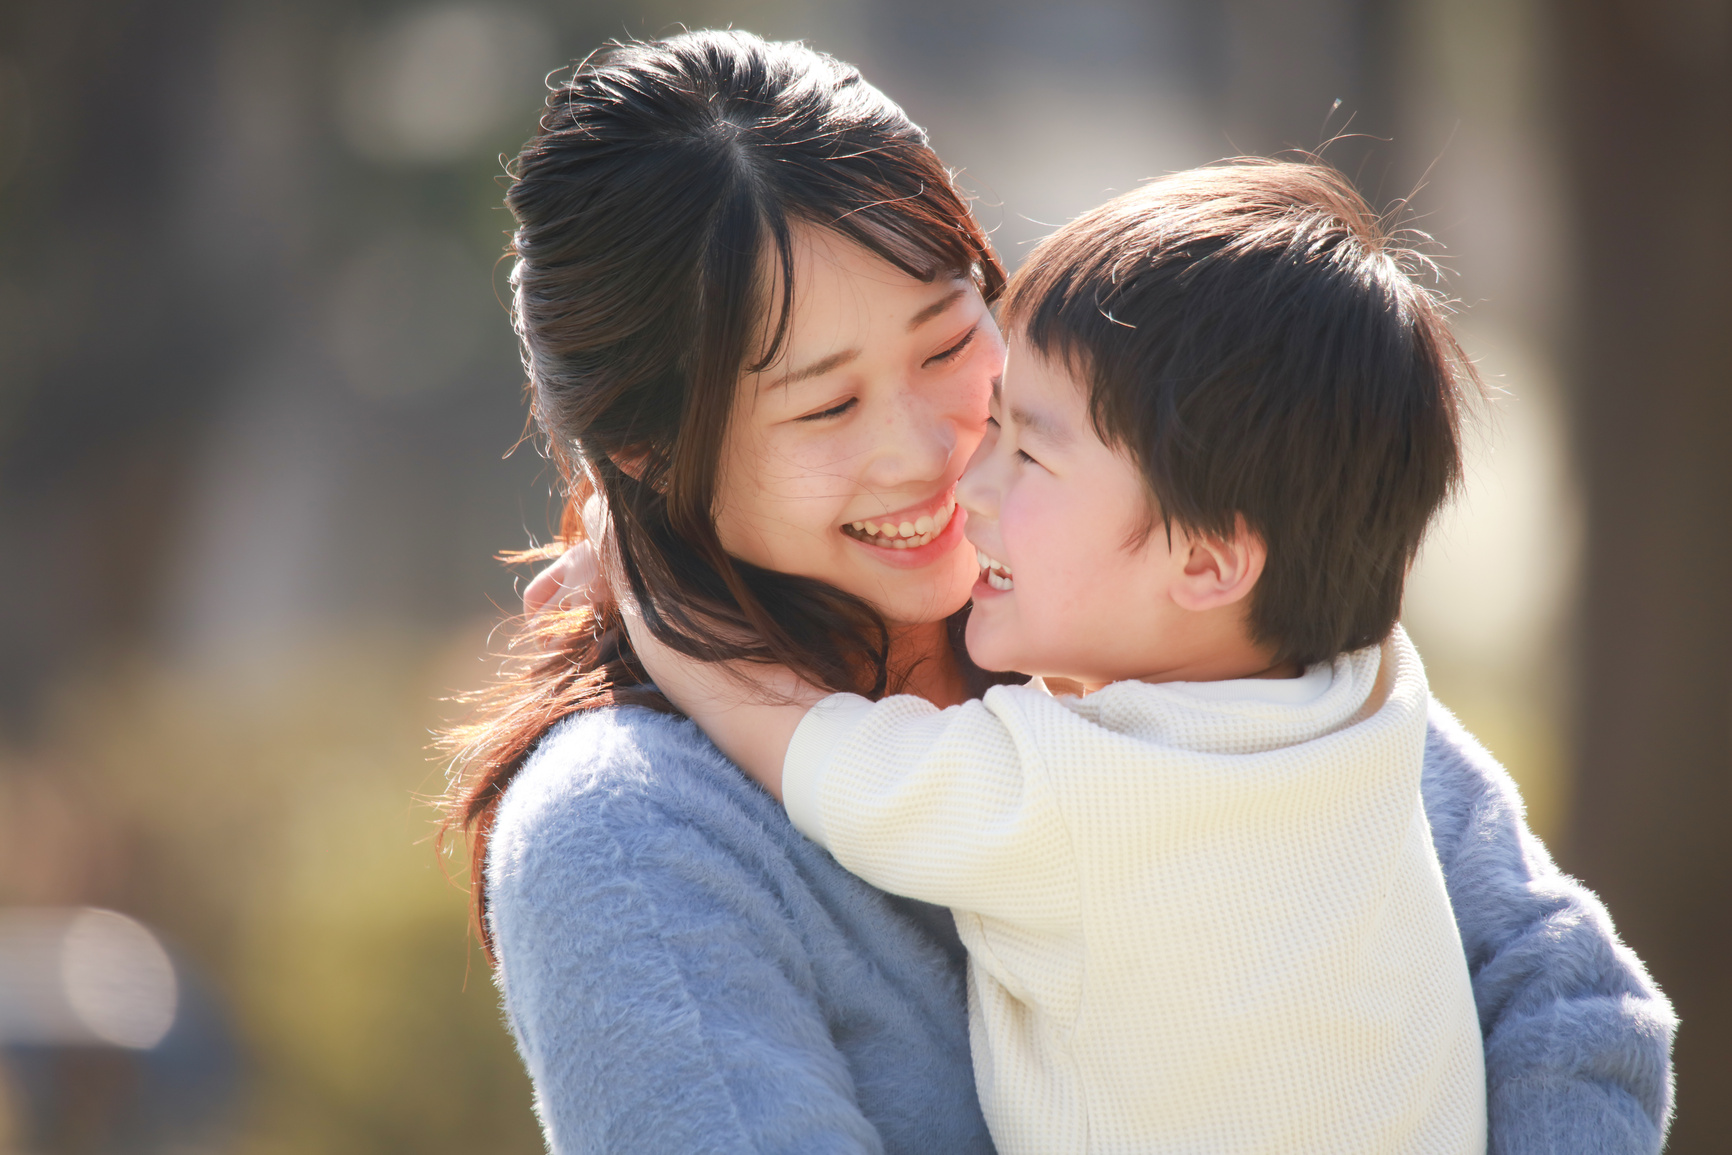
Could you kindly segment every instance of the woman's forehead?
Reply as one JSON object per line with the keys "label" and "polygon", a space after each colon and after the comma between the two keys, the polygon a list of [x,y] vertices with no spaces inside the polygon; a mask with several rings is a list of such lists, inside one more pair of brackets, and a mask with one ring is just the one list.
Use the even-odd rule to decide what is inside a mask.
{"label": "woman's forehead", "polygon": [[[761,371],[768,380],[812,376],[803,370],[814,361],[840,353],[868,338],[879,340],[903,334],[913,335],[965,299],[979,295],[972,278],[962,269],[925,280],[913,276],[862,245],[832,231],[812,226],[795,226],[792,237],[793,306],[775,359]],[[773,266],[771,291],[767,302],[764,344],[771,340],[783,310],[785,286],[781,271]]]}

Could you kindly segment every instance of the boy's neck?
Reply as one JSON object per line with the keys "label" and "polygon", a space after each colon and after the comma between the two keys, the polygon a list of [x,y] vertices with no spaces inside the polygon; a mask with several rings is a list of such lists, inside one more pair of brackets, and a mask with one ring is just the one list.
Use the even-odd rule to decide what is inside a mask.
{"label": "boy's neck", "polygon": [[[1276,646],[1255,640],[1249,619],[1249,606],[1243,597],[1230,603],[1198,611],[1182,609],[1176,604],[1157,632],[1143,635],[1143,647],[1120,657],[1121,665],[1073,675],[1090,693],[1114,682],[1134,680],[1157,684],[1169,682],[1212,682],[1254,679],[1295,678],[1305,672],[1296,662],[1278,661]],[[1111,653],[1110,639],[1104,639],[1099,653]]]}
{"label": "boy's neck", "polygon": [[[1293,662],[1275,662],[1269,655],[1254,651],[1249,653],[1234,653],[1205,655],[1135,679],[1147,683],[1184,682],[1208,682],[1253,679],[1295,679],[1304,673],[1303,667]],[[1083,693],[1091,693],[1112,682],[1080,682]]]}
{"label": "boy's neck", "polygon": [[968,699],[967,682],[950,641],[947,622],[941,619],[937,622],[890,626],[889,662],[889,692],[911,694],[925,698],[941,708],[959,704]]}

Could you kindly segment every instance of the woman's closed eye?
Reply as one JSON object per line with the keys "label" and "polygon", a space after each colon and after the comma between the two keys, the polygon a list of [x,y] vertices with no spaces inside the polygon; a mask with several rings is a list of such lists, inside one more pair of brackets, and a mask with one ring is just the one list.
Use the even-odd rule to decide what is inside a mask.
{"label": "woman's closed eye", "polygon": [[803,415],[794,420],[803,422],[818,421],[843,415],[858,404],[858,399],[851,397],[825,409]]}
{"label": "woman's closed eye", "polygon": [[955,343],[944,350],[930,357],[922,365],[929,366],[935,364],[942,364],[955,359],[972,343],[979,331],[979,323],[972,327]]}

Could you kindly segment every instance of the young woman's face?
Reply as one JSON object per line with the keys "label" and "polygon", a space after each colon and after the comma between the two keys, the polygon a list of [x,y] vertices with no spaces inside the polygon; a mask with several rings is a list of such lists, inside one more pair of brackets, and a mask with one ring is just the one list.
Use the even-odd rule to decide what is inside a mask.
{"label": "young woman's face", "polygon": [[989,396],[1004,366],[1005,346],[978,288],[967,277],[924,283],[828,230],[795,226],[794,302],[787,339],[775,363],[741,378],[724,446],[715,513],[720,542],[732,555],[764,568],[820,580],[872,603],[892,624],[932,623],[965,604],[979,570],[961,531],[965,515],[955,505],[955,482],[983,434]]}

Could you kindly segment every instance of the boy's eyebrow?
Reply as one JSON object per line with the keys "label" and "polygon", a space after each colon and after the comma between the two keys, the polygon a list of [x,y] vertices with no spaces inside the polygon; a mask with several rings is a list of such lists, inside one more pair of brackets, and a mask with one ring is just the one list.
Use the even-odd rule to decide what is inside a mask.
{"label": "boy's eyebrow", "polygon": [[941,314],[966,293],[967,289],[959,286],[937,300],[921,309],[910,318],[907,327],[909,331],[913,331],[929,320]]}
{"label": "boy's eyebrow", "polygon": [[1012,406],[1008,414],[1013,422],[1052,444],[1061,445],[1071,440],[1071,432],[1042,413]]}
{"label": "boy's eyebrow", "polygon": [[[1007,414],[1012,422],[1054,445],[1064,445],[1072,439],[1072,432],[1044,414],[1012,405]],[[991,398],[994,402],[1002,405],[1001,377],[995,377],[992,382]]]}

